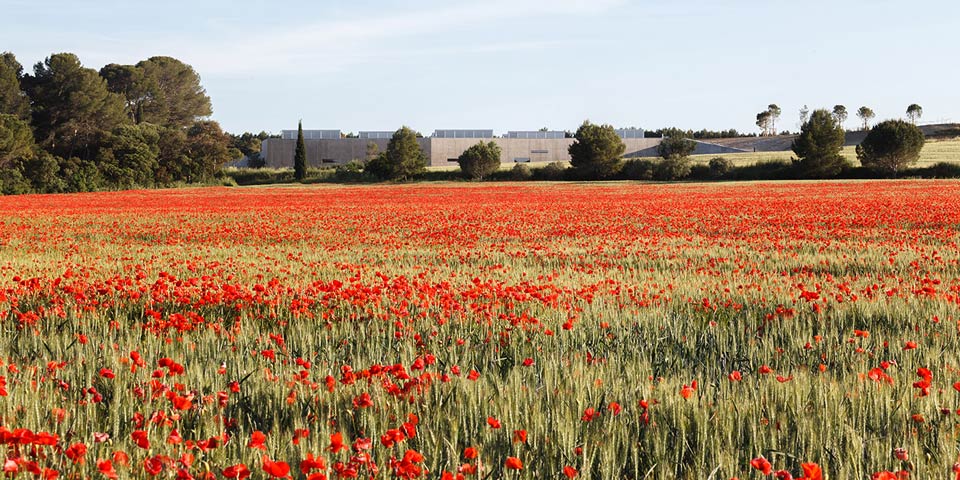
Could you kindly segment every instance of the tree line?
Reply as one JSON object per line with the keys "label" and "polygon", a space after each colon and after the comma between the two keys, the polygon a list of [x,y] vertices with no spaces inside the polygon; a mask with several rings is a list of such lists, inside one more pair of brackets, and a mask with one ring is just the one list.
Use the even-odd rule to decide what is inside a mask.
{"label": "tree line", "polygon": [[[781,108],[775,104],[770,104],[767,108],[756,115],[756,125],[761,129],[760,136],[768,136],[782,134],[789,134],[789,131],[777,132],[776,124],[782,112]],[[870,131],[870,122],[877,116],[869,106],[861,106],[855,113],[861,122],[861,131]],[[848,111],[845,105],[839,104],[833,107],[830,113],[838,125],[842,128],[848,117]],[[907,108],[905,113],[910,122],[915,125],[922,116],[923,110],[919,104],[911,104]],[[800,125],[806,124],[810,117],[810,110],[805,104],[799,111]]]}
{"label": "tree line", "polygon": [[108,64],[98,71],[83,66],[79,58],[71,53],[55,53],[34,65],[32,72],[27,73],[11,52],[0,54],[0,193],[85,191],[159,186],[182,182],[190,183],[211,181],[224,164],[245,154],[259,157],[259,143],[267,134],[232,136],[223,132],[218,123],[207,118],[212,114],[211,102],[193,68],[173,57],[155,56],[132,65]]}
{"label": "tree line", "polygon": [[[924,135],[914,123],[901,120],[888,120],[873,126],[856,150],[861,166],[858,171],[841,153],[845,142],[845,131],[834,111],[819,108],[809,115],[790,147],[796,156],[790,164],[737,167],[727,159],[716,157],[705,165],[694,165],[689,157],[695,150],[696,144],[688,131],[676,128],[660,130],[663,139],[658,146],[659,162],[646,158],[624,159],[626,146],[612,125],[596,125],[586,120],[573,135],[574,141],[569,147],[570,166],[551,164],[536,173],[523,164],[517,164],[506,178],[500,173],[501,149],[495,142],[480,141],[463,152],[458,159],[461,175],[467,179],[478,180],[492,178],[521,180],[531,178],[545,180],[603,180],[618,179],[651,180],[717,179],[856,178],[898,177],[918,160],[925,141]],[[424,174],[427,160],[417,141],[416,133],[404,126],[393,135],[385,152],[372,152],[369,162],[338,167],[356,173],[362,173],[379,180],[400,181],[414,179]],[[305,151],[300,147],[303,139],[299,139],[295,163],[296,180],[302,181],[306,174]],[[956,169],[935,166],[932,176],[957,176]],[[928,172],[915,172],[924,176]]]}

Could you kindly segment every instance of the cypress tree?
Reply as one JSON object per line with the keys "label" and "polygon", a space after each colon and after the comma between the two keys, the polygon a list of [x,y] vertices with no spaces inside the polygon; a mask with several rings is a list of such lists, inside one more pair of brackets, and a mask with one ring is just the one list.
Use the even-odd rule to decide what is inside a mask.
{"label": "cypress tree", "polygon": [[303,181],[306,176],[306,153],[302,125],[302,119],[298,125],[298,135],[294,160],[294,176],[296,181]]}

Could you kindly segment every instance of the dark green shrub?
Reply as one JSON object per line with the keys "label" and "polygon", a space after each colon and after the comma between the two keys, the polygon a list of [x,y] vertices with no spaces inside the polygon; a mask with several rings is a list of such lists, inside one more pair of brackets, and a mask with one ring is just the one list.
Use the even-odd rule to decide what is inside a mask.
{"label": "dark green shrub", "polygon": [[564,180],[566,176],[566,172],[567,168],[566,165],[560,162],[554,162],[542,167],[533,170],[533,178],[536,180],[555,181]]}
{"label": "dark green shrub", "polygon": [[715,157],[710,160],[708,165],[710,177],[719,179],[724,177],[730,173],[734,168],[734,163],[730,160],[723,157]]}
{"label": "dark green shrub", "polygon": [[826,110],[820,109],[813,112],[809,120],[802,125],[800,135],[792,142],[792,149],[799,158],[795,163],[799,174],[807,178],[831,178],[836,176],[845,169],[850,167],[849,163],[840,153],[845,141],[845,131],[833,114]]}
{"label": "dark green shrub", "polygon": [[704,164],[694,164],[691,168],[689,174],[687,178],[693,180],[708,180],[712,179],[711,171],[709,166]]}
{"label": "dark green shrub", "polygon": [[632,159],[625,162],[624,163],[619,173],[619,178],[629,180],[653,180],[654,172],[657,163],[649,159]]}
{"label": "dark green shrub", "polygon": [[531,179],[533,177],[533,173],[530,168],[530,167],[525,164],[521,163],[517,163],[509,172],[509,179],[516,181],[523,181]]}
{"label": "dark green shrub", "polygon": [[486,143],[480,142],[470,147],[459,156],[458,161],[463,176],[468,179],[477,180],[481,180],[499,169],[501,161],[501,149],[494,141]]}
{"label": "dark green shrub", "polygon": [[691,163],[689,159],[685,157],[680,157],[674,156],[662,160],[657,164],[654,173],[654,179],[661,181],[672,181],[685,179],[691,174]]}
{"label": "dark green shrub", "polygon": [[877,171],[886,176],[893,176],[918,160],[925,141],[924,135],[919,128],[908,122],[901,120],[888,120],[875,125],[856,149],[857,155],[862,165]]}
{"label": "dark green shrub", "polygon": [[762,180],[780,180],[796,178],[794,166],[791,162],[775,160],[763,161],[751,165],[737,166],[727,174],[727,178],[734,180],[743,180],[747,181]]}

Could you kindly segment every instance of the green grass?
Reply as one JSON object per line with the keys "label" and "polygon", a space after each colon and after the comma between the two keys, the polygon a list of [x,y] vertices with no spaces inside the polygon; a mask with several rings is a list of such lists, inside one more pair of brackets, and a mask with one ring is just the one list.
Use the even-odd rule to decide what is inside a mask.
{"label": "green grass", "polygon": [[[950,140],[928,140],[915,167],[925,167],[941,162],[956,163],[960,162],[960,138]],[[695,155],[690,157],[694,162],[706,164],[711,159],[717,157],[723,157],[733,161],[735,165],[741,166],[773,161],[788,162],[796,155],[791,151],[778,151],[776,152],[758,152],[710,155]],[[843,148],[842,155],[855,165],[859,165],[856,155],[855,146],[849,146]]]}

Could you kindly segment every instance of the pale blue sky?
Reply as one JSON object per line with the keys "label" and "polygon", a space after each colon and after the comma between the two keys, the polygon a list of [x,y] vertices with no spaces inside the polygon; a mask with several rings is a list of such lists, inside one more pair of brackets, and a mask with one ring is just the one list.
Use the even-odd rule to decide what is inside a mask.
{"label": "pale blue sky", "polygon": [[621,126],[756,130],[754,116],[772,102],[784,109],[778,127],[796,130],[800,106],[831,107],[839,102],[850,110],[849,129],[859,122],[853,113],[861,104],[874,108],[878,119],[901,117],[908,103],[923,105],[925,122],[960,120],[960,3],[955,0],[758,1],[706,0],[689,1],[571,0],[428,0],[412,2],[361,0],[281,2],[256,1],[0,0],[5,16],[0,34],[0,50],[12,50],[27,69],[53,52],[75,52],[86,66],[98,69],[106,63],[133,63],[154,55],[175,56],[196,68],[213,102],[214,117],[230,132],[291,129],[301,117],[305,128],[339,128],[345,131],[394,130],[404,123],[427,134],[438,128],[492,128],[499,132],[536,128],[575,129],[584,119]]}

